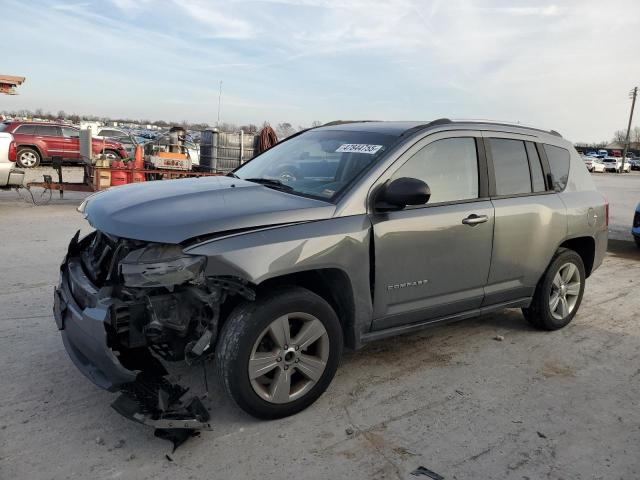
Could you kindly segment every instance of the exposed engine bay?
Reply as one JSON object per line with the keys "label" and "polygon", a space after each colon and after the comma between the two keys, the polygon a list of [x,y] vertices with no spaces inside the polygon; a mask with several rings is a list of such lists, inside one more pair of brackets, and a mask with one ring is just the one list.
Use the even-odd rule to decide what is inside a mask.
{"label": "exposed engine bay", "polygon": [[[173,441],[175,447],[186,440],[197,429],[209,429],[209,414],[197,396],[185,401],[181,400],[189,389],[172,383],[165,377],[169,374],[159,359],[196,365],[212,354],[218,335],[221,307],[232,296],[253,300],[256,294],[241,280],[228,277],[208,277],[204,275],[205,257],[184,254],[180,245],[151,243],[115,237],[96,230],[78,242],[78,233],[71,242],[68,255],[62,267],[62,287],[67,276],[68,293],[57,291],[56,296],[64,328],[64,314],[70,302],[69,293],[80,309],[105,308],[103,320],[108,354],[115,357],[122,367],[136,373],[134,381],[121,384],[117,380],[110,384],[108,373],[100,373],[108,379],[103,386],[88,371],[82,371],[103,388],[122,391],[122,395],[111,405],[121,414],[135,421],[156,427],[156,435]],[[79,345],[79,357],[84,358]]]}

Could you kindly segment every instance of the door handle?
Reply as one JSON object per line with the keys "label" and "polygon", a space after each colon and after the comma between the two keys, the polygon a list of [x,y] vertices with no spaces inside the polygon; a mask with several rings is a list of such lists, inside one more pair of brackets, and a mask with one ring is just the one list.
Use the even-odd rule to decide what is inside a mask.
{"label": "door handle", "polygon": [[462,220],[462,224],[468,225],[470,226],[474,226],[478,224],[487,222],[488,220],[488,216],[486,215],[480,215],[472,214]]}

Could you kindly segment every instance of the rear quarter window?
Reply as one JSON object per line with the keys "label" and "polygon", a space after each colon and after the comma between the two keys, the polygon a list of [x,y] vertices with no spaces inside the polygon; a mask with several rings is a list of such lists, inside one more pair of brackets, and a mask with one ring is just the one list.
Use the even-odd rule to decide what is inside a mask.
{"label": "rear quarter window", "polygon": [[551,173],[553,177],[553,189],[557,192],[563,191],[567,184],[569,172],[570,156],[569,151],[563,148],[545,144],[543,144],[547,156]]}

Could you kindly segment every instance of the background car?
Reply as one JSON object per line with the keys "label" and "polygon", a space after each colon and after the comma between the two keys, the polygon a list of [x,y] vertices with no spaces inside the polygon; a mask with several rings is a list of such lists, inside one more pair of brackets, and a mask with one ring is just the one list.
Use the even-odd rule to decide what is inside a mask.
{"label": "background car", "polygon": [[639,203],[636,208],[634,216],[632,231],[632,235],[633,235],[637,246],[640,248],[640,203]]}
{"label": "background car", "polygon": [[[42,162],[51,160],[54,156],[58,156],[67,161],[82,161],[80,153],[79,128],[64,124],[39,122],[24,122],[12,121],[0,124],[0,130],[12,134],[17,145],[17,163],[19,167],[28,168],[36,167]],[[121,144],[112,140],[104,139],[92,142],[92,150],[94,155],[103,153],[112,158],[127,158],[128,154]]]}
{"label": "background car", "polygon": [[629,162],[626,160],[623,168],[622,161],[622,157],[606,157],[602,160],[604,164],[604,172],[613,172],[617,173],[630,172],[631,168]]}
{"label": "background car", "polygon": [[593,160],[595,160],[591,157],[585,156],[582,157],[584,163],[586,167],[589,172],[592,172],[594,168],[593,165]]}
{"label": "background car", "polygon": [[598,157],[594,157],[592,163],[592,172],[601,173],[605,172],[605,164],[603,160],[603,158]]}
{"label": "background car", "polygon": [[640,159],[635,158],[628,161],[630,166],[631,170],[640,170]]}
{"label": "background car", "polygon": [[145,142],[138,142],[132,133],[127,131],[111,127],[101,127],[94,137],[100,139],[105,138],[122,144],[127,153],[128,158],[134,156],[137,145]]}
{"label": "background car", "polygon": [[17,156],[16,144],[12,135],[5,132],[0,132],[0,188],[4,188],[22,185],[24,177],[24,172],[15,168]]}

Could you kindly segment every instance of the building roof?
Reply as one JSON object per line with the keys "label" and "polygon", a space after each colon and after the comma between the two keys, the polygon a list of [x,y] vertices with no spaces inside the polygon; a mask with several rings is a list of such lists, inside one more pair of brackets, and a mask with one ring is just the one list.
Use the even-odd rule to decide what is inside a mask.
{"label": "building roof", "polygon": [[25,82],[25,77],[16,76],[4,75],[0,75],[0,83],[8,84],[14,86],[18,86]]}

